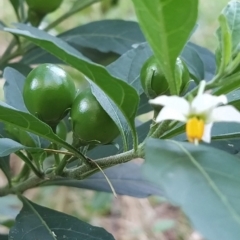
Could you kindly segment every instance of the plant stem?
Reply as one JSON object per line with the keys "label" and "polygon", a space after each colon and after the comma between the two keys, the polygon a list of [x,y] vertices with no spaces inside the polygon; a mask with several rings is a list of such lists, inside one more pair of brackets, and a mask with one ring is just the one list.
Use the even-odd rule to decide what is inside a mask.
{"label": "plant stem", "polygon": [[[55,153],[54,156],[55,164],[57,167],[60,163],[60,161],[61,161],[58,153]],[[52,143],[52,146],[54,150],[58,150],[58,147],[56,143]]]}
{"label": "plant stem", "polygon": [[[105,157],[107,158],[102,158],[95,160],[95,163],[91,163],[91,159],[89,165],[84,164],[75,169],[65,170],[60,176],[65,177],[76,179],[83,179],[91,175],[99,170],[96,164],[103,169],[116,165],[127,162],[135,158],[139,158],[144,157],[144,143],[140,144],[137,152],[134,152],[133,150],[113,156]],[[12,194],[21,193],[31,188],[37,187],[45,182],[58,178],[56,175],[51,173],[51,174],[43,176],[44,178],[36,176],[31,177],[22,183],[20,183],[15,186],[11,188],[8,187],[0,188],[0,197],[5,195]],[[61,172],[64,168],[69,159],[72,156],[66,155],[65,156],[59,166],[61,165],[57,171]]]}
{"label": "plant stem", "polygon": [[25,180],[29,177],[31,169],[26,163],[25,163],[23,167],[22,168],[21,172],[12,180],[15,182],[19,182],[21,180]]}
{"label": "plant stem", "polygon": [[26,156],[20,151],[16,152],[15,154],[23,160],[36,175],[37,176],[40,178],[43,178],[43,173],[39,172],[38,170],[30,160],[27,156]]}
{"label": "plant stem", "polygon": [[17,43],[16,38],[13,38],[4,52],[2,56],[2,58],[4,58],[9,55],[13,48],[16,44]]}
{"label": "plant stem", "polygon": [[162,135],[169,129],[169,124],[172,122],[168,120],[169,121],[163,121],[162,123],[158,124],[155,130],[149,137],[156,138],[158,138]]}
{"label": "plant stem", "polygon": [[70,10],[71,11],[67,12],[51,23],[46,27],[42,30],[47,31],[48,31],[55,27],[56,26],[60,23],[62,22],[73,15],[74,14],[91,5],[94,3],[101,1],[99,0],[86,0],[88,1],[81,0],[82,2],[82,4],[75,8],[70,9]]}
{"label": "plant stem", "polygon": [[5,64],[8,60],[12,59],[12,55],[14,58],[15,56],[16,51],[19,55],[19,49],[18,49],[13,53],[11,53],[12,49],[15,47],[18,42],[18,40],[16,36],[15,36],[10,42],[8,46],[2,55],[0,62],[0,66],[1,65]]}
{"label": "plant stem", "polygon": [[28,179],[24,182],[20,183],[17,185],[11,188],[6,187],[0,188],[0,197],[5,196],[9,194],[12,194],[21,193],[31,188],[33,188],[46,181],[50,179],[48,178],[40,178],[36,176],[34,176]]}
{"label": "plant stem", "polygon": [[58,150],[53,149],[49,149],[45,148],[46,149],[42,149],[46,152],[47,152],[55,154],[62,154],[67,155],[74,156],[74,154],[70,152]]}
{"label": "plant stem", "polygon": [[[134,152],[134,150],[132,150],[113,156],[102,158],[95,160],[89,160],[91,161],[95,161],[99,167],[103,169],[120,164],[128,162],[135,158],[140,158],[144,157],[144,153],[143,148],[144,148],[144,144],[140,144],[137,152]],[[98,169],[95,164],[90,162],[90,164],[88,165],[82,165],[77,168],[73,169],[67,170],[61,174],[65,177],[67,177],[77,179],[83,179],[90,175],[91,175],[97,171],[98,171]]]}
{"label": "plant stem", "polygon": [[61,175],[64,169],[68,162],[68,160],[73,156],[65,155],[61,161],[60,162],[58,166],[57,164],[57,167],[55,171],[56,176],[57,175]]}
{"label": "plant stem", "polygon": [[2,57],[0,61],[0,65],[3,66],[4,66],[4,64],[8,63],[8,61],[16,57],[20,56],[22,52],[21,51],[19,48],[18,50],[17,50],[12,53],[8,55],[5,55],[5,57]]}
{"label": "plant stem", "polygon": [[25,14],[24,4],[24,0],[20,0],[20,14],[21,22],[24,22],[26,17]]}

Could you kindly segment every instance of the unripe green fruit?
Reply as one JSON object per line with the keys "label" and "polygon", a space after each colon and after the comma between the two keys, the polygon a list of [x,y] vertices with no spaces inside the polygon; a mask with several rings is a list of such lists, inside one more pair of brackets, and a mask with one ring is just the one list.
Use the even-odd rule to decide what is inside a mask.
{"label": "unripe green fruit", "polygon": [[51,12],[55,11],[56,9],[60,7],[60,6],[63,1],[64,0],[26,0],[26,2],[29,8],[30,9],[42,15],[44,15]]}
{"label": "unripe green fruit", "polygon": [[37,67],[30,72],[26,79],[23,90],[23,98],[26,106],[30,113],[38,117],[38,118],[52,127],[55,127],[66,115],[70,109],[75,98],[76,92],[74,83],[72,79],[63,69],[58,66],[51,64],[42,64]]}
{"label": "unripe green fruit", "polygon": [[32,25],[37,27],[41,22],[45,15],[56,10],[58,8],[59,8],[63,0],[49,0],[51,1],[43,0],[26,0],[26,4],[27,3],[29,8],[28,11],[28,20]]}
{"label": "unripe green fruit", "polygon": [[[145,62],[141,70],[140,77],[141,83],[144,91],[149,98],[154,98],[160,95],[170,95],[170,92],[168,82],[156,60],[155,56],[153,55]],[[176,76],[180,77],[181,85],[180,89],[180,93],[185,89],[186,85],[188,85],[190,78],[188,70],[184,62],[179,58],[178,58],[176,62],[175,76]],[[180,76],[177,75],[180,74]]]}
{"label": "unripe green fruit", "polygon": [[36,12],[30,9],[28,11],[28,20],[31,24],[31,25],[36,27],[39,26],[39,25],[41,22],[44,16],[44,15],[39,14]]}
{"label": "unripe green fruit", "polygon": [[151,56],[144,64],[141,70],[140,77],[141,83],[144,91],[149,98],[154,98],[159,95],[163,95],[164,94],[169,95],[169,88],[168,83],[156,60],[155,56]]}
{"label": "unripe green fruit", "polygon": [[102,107],[95,97],[92,93],[90,89],[80,92],[74,101],[72,108],[70,113],[72,122],[73,132],[78,138],[81,145],[96,144],[107,144],[111,142],[119,135],[119,131],[115,123]]}

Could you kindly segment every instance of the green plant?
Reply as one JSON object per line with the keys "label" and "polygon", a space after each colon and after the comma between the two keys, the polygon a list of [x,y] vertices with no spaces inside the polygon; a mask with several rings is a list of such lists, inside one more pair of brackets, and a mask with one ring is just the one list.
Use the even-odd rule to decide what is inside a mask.
{"label": "green plant", "polygon": [[[94,227],[76,218],[42,206],[32,202],[22,195],[27,189],[52,185],[63,185],[109,192],[137,197],[146,197],[150,195],[165,195],[169,202],[180,207],[196,230],[209,240],[229,239],[238,240],[240,235],[239,171],[240,165],[239,154],[240,88],[238,67],[240,63],[239,43],[240,39],[240,2],[236,0],[230,1],[219,16],[219,27],[217,31],[218,45],[215,54],[189,41],[197,22],[198,10],[198,1],[132,0],[138,22],[118,20],[101,20],[75,27],[55,36],[47,32],[52,29],[75,13],[99,1],[97,0],[84,0],[71,2],[71,7],[59,17],[42,29],[36,27],[45,20],[41,19],[36,23],[27,18],[25,1],[11,1],[19,22],[12,28],[1,22],[1,31],[12,34],[12,39],[1,58],[0,67],[4,80],[4,102],[0,102],[0,167],[8,181],[6,186],[0,188],[0,197],[9,197],[11,193],[17,195],[24,205],[14,221],[6,238],[13,239],[33,239],[37,237],[45,239],[81,239],[85,237],[110,240],[115,238],[103,228]],[[88,82],[90,90],[86,88],[79,92],[74,104],[75,92],[74,85],[66,73],[55,64],[61,64],[67,66],[68,71],[79,71]],[[161,69],[160,80],[164,80],[164,87],[158,82],[154,83],[155,76],[150,68],[150,76],[139,73],[149,68],[144,65],[148,58],[153,59],[154,68]],[[12,153],[16,154],[23,163],[19,173],[12,176],[9,158]],[[163,108],[151,119],[143,123],[139,121],[139,115],[152,112],[152,105]],[[65,115],[64,120],[68,134],[68,140],[55,133],[55,128]],[[98,146],[85,146],[76,143],[76,137],[88,142],[97,140]],[[88,107],[87,98],[95,110],[84,116],[84,107]],[[38,83],[44,83],[37,93],[31,83],[36,78]],[[142,166],[130,161],[136,158],[145,158]],[[91,125],[91,116],[95,117],[94,123],[101,124],[96,127]],[[188,88],[189,78],[187,69],[194,80]],[[157,97],[149,100],[154,97],[148,90],[153,90]],[[67,114],[71,107],[71,123]],[[57,81],[65,87],[59,90]],[[54,89],[48,89],[48,84],[54,85]],[[33,70],[31,67],[44,63]],[[107,147],[103,145],[111,142]]]}
{"label": "green plant", "polygon": [[102,144],[106,144],[110,143],[119,135],[119,131],[116,125],[109,115],[105,111],[97,100],[92,93],[90,89],[80,92],[74,101],[71,110],[71,119],[73,132],[75,136],[79,141],[81,145]]}
{"label": "green plant", "polygon": [[60,121],[66,116],[72,105],[76,95],[75,85],[71,77],[61,68],[55,65],[51,64],[44,64],[40,65],[29,73],[25,81],[23,89],[23,96],[24,102],[29,112],[36,116],[44,122],[51,126],[55,128]]}
{"label": "green plant", "polygon": [[45,16],[45,15],[54,11],[59,8],[63,0],[54,0],[50,1],[38,0],[26,0],[26,2],[28,6],[28,19],[31,24],[35,26],[38,26],[39,24]]}
{"label": "green plant", "polygon": [[[169,85],[167,80],[159,65],[158,64],[156,57],[153,55],[145,62],[141,70],[140,77],[141,83],[145,93],[149,98],[154,98],[160,95],[170,95]],[[179,79],[181,85],[180,90],[180,94],[184,92],[188,86],[189,82],[190,82],[190,78],[188,69],[185,63],[179,58],[178,58],[176,62],[175,71],[176,78],[180,78]]]}
{"label": "green plant", "polygon": [[45,0],[46,1],[40,0],[26,0],[27,6],[28,4],[29,9],[33,10],[38,13],[42,14],[46,14],[55,11],[60,6],[63,1],[64,0],[54,0],[49,2]]}

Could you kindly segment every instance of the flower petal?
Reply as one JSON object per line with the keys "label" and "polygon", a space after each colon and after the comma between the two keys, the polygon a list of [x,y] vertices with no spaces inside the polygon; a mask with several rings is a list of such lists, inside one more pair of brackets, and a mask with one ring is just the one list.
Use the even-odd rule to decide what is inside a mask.
{"label": "flower petal", "polygon": [[190,105],[188,101],[185,99],[181,97],[175,96],[168,96],[165,95],[157,97],[155,99],[149,100],[149,103],[157,105],[165,106],[173,109],[174,110],[179,112],[185,115],[187,115],[188,114],[190,109]]}
{"label": "flower petal", "polygon": [[210,110],[211,109],[221,104],[226,104],[227,102],[227,98],[225,95],[215,96],[205,93],[206,94],[198,95],[193,99],[193,100],[191,104],[191,109],[192,113],[200,114]]}
{"label": "flower petal", "polygon": [[211,139],[211,130],[213,123],[208,123],[210,124],[206,124],[204,127],[204,132],[202,138],[203,141],[209,143],[210,143]]}
{"label": "flower petal", "polygon": [[166,120],[175,120],[179,121],[186,122],[187,120],[186,116],[180,112],[170,107],[164,107],[160,112],[157,117],[156,120],[156,122],[160,122]]}
{"label": "flower petal", "polygon": [[240,113],[237,109],[230,105],[226,106],[224,106],[218,107],[212,110],[212,112],[208,120],[210,122],[239,122],[240,124]]}

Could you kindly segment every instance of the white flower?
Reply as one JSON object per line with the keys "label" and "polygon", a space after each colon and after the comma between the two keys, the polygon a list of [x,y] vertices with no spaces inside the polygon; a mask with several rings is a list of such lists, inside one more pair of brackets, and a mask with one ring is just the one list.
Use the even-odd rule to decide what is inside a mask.
{"label": "white flower", "polygon": [[206,81],[201,81],[197,96],[190,102],[185,99],[181,97],[175,96],[165,96],[165,95],[157,97],[154,99],[149,101],[151,104],[164,106],[156,118],[156,122],[160,122],[166,120],[175,120],[187,123],[186,124],[186,132],[188,140],[197,144],[201,140],[209,143],[211,139],[211,129],[214,122],[240,122],[240,112],[236,110],[233,106],[218,106],[220,105],[227,104],[227,98],[225,95],[217,96],[212,95],[208,93],[204,93]]}

